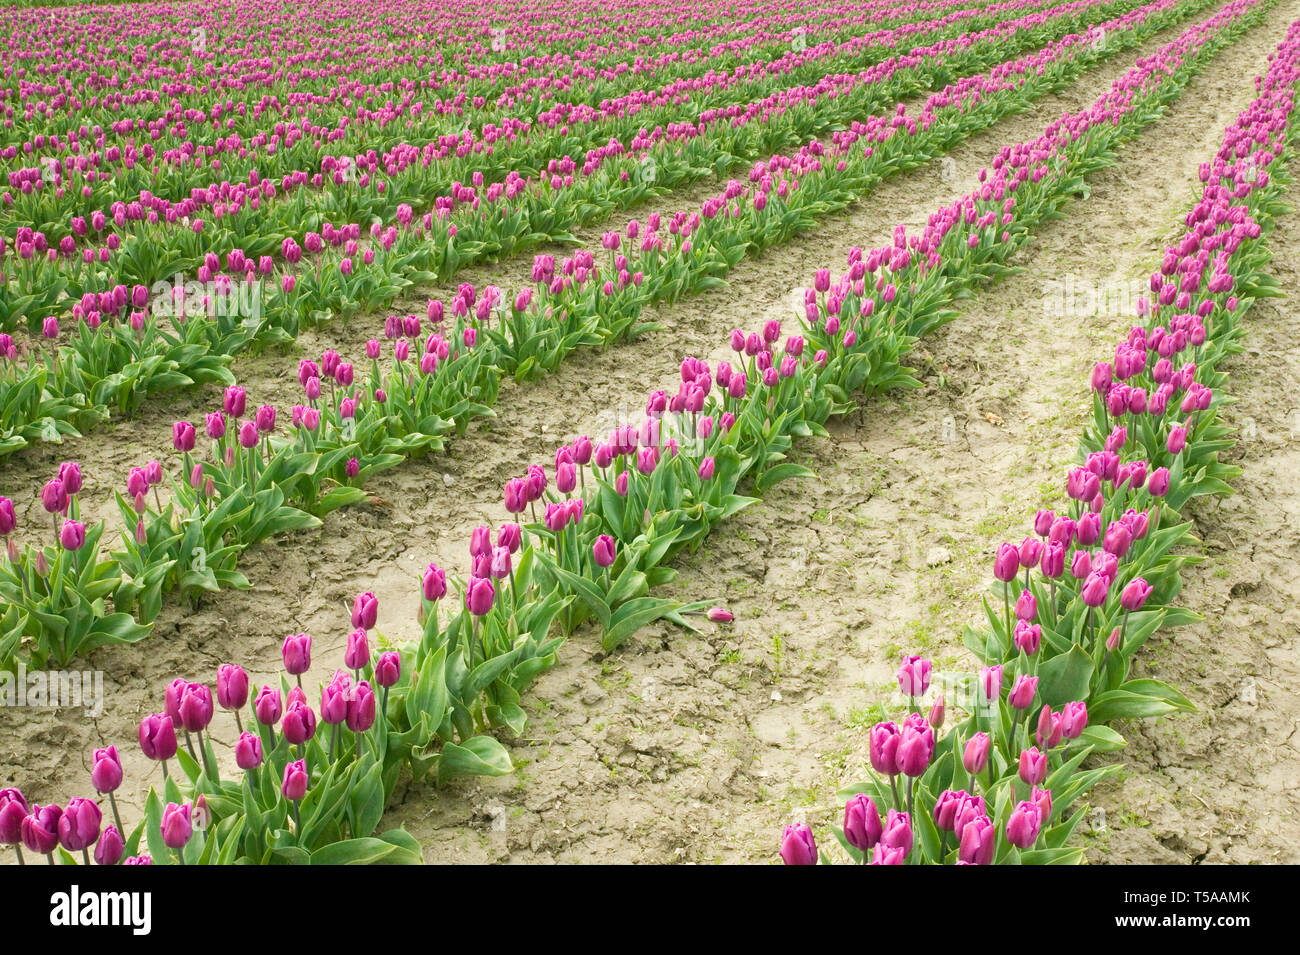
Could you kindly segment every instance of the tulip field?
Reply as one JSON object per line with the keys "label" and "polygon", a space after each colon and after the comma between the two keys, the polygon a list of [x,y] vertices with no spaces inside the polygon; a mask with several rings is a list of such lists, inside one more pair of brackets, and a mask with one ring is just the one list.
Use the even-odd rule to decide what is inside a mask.
{"label": "tulip field", "polygon": [[0,854],[17,865],[446,863],[1077,864],[1299,862],[1300,492],[1299,324],[1286,299],[1300,288],[1300,218],[1291,120],[1300,83],[1300,0],[632,0],[628,4],[401,0],[32,3],[0,8]]}

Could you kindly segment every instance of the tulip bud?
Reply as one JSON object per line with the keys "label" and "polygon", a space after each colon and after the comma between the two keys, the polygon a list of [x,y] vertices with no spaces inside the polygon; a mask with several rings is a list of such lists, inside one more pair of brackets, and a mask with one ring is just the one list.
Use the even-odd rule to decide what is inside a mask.
{"label": "tulip bud", "polygon": [[1039,784],[1046,778],[1047,770],[1047,759],[1045,754],[1039,751],[1038,747],[1031,747],[1020,752],[1019,773],[1020,777],[1026,784],[1031,786]]}
{"label": "tulip bud", "polygon": [[709,620],[716,623],[731,622],[734,620],[734,615],[729,611],[722,607],[713,607],[708,610],[706,615]]}
{"label": "tulip bud", "polygon": [[101,866],[112,866],[118,864],[124,852],[124,841],[116,826],[110,825],[105,828],[100,836],[93,855],[96,863]]}
{"label": "tulip bud", "polygon": [[466,591],[465,601],[467,609],[475,616],[482,617],[491,611],[495,598],[495,589],[488,579],[479,578],[470,581]]}
{"label": "tulip bud", "polygon": [[265,726],[272,727],[279,721],[282,710],[280,691],[268,685],[264,685],[258,693],[255,700],[254,709],[257,720]]}
{"label": "tulip bud", "polygon": [[298,801],[304,798],[308,787],[309,779],[306,769],[305,760],[297,760],[286,765],[284,773],[281,791],[284,797],[292,801]]}
{"label": "tulip bud", "polygon": [[365,629],[359,627],[349,634],[344,661],[346,667],[355,670],[360,670],[369,662],[370,656],[367,633]]}
{"label": "tulip bud", "polygon": [[309,634],[301,633],[296,635],[290,635],[286,637],[282,647],[282,657],[286,672],[291,675],[299,675],[311,668],[311,638]]}
{"label": "tulip bud", "polygon": [[350,730],[357,734],[367,731],[374,723],[376,718],[376,702],[375,697],[368,682],[360,680],[347,703],[346,724]]}
{"label": "tulip bud", "polygon": [[160,828],[164,843],[168,848],[179,850],[185,847],[191,839],[193,830],[191,819],[191,806],[187,804],[168,803],[163,812]]}
{"label": "tulip bud", "polygon": [[152,714],[145,717],[140,723],[138,737],[144,755],[148,758],[158,760],[165,760],[175,757],[177,745],[173,722],[170,716],[158,714]]}
{"label": "tulip bud", "polygon": [[905,857],[911,850],[915,841],[909,813],[889,809],[883,827],[880,841],[880,845],[901,850]]}
{"label": "tulip bud", "polygon": [[905,657],[896,676],[902,693],[912,697],[923,696],[928,690],[930,683],[932,664],[929,660],[914,655]]}
{"label": "tulip bud", "polygon": [[123,769],[115,746],[111,745],[105,749],[96,749],[93,754],[91,778],[95,790],[100,793],[109,793],[115,791],[120,786],[123,779]]}
{"label": "tulip bud", "polygon": [[401,666],[400,654],[395,651],[388,651],[379,655],[375,667],[375,680],[378,685],[385,688],[395,685],[400,680]]}
{"label": "tulip bud", "polygon": [[786,865],[816,865],[818,856],[811,829],[805,824],[786,825],[784,830],[780,855]]}
{"label": "tulip bud", "polygon": [[987,765],[991,743],[990,737],[985,732],[978,732],[966,743],[963,754],[963,764],[968,773],[975,775],[983,771]]}
{"label": "tulip bud", "polygon": [[315,735],[316,727],[316,715],[307,704],[297,699],[292,699],[284,713],[282,725],[282,731],[287,741],[294,745],[300,745],[306,742]]}
{"label": "tulip bud", "polygon": [[1004,582],[1009,582],[1015,579],[1020,567],[1020,559],[1019,552],[1015,545],[1008,543],[1003,543],[999,548],[995,560],[994,574],[997,579]]}
{"label": "tulip bud", "polygon": [[356,595],[352,612],[352,626],[368,630],[374,627],[377,619],[378,603],[374,593],[367,592]]}
{"label": "tulip bud", "polygon": [[446,584],[445,573],[434,564],[430,562],[422,578],[422,587],[424,598],[430,601],[440,600],[446,593]]}
{"label": "tulip bud", "polygon": [[930,726],[937,731],[943,726],[945,718],[945,702],[944,698],[941,694],[933,703],[929,713],[928,720]]}
{"label": "tulip bud", "polygon": [[861,793],[849,799],[845,807],[843,829],[846,840],[854,847],[864,852],[870,849],[879,842],[883,829],[877,807],[868,795]]}
{"label": "tulip bud", "polygon": [[236,763],[239,768],[246,771],[257,768],[263,762],[263,752],[260,737],[248,732],[243,732],[238,739],[235,746]]}
{"label": "tulip bud", "polygon": [[1041,812],[1033,802],[1021,801],[1012,812],[1006,827],[1006,839],[1013,845],[1023,849],[1032,846],[1037,840],[1041,824]]}
{"label": "tulip bud", "polygon": [[1127,611],[1133,612],[1141,609],[1154,589],[1144,579],[1139,577],[1130,582],[1121,593],[1121,606]]}
{"label": "tulip bud", "polygon": [[1038,684],[1038,676],[1021,675],[1017,679],[1008,696],[1008,704],[1015,709],[1022,710],[1028,709],[1032,704]]}
{"label": "tulip bud", "polygon": [[893,721],[876,724],[869,733],[869,755],[871,764],[877,773],[891,776],[899,774],[898,749],[901,735],[897,726]]}
{"label": "tulip bud", "polygon": [[97,804],[92,800],[82,797],[73,798],[58,820],[58,828],[59,840],[65,849],[72,853],[87,849],[99,838],[102,820],[102,814]]}
{"label": "tulip bud", "polygon": [[226,709],[237,710],[242,708],[247,701],[249,692],[249,678],[247,672],[237,665],[231,664],[224,664],[219,667],[217,675],[217,700],[220,706]]}

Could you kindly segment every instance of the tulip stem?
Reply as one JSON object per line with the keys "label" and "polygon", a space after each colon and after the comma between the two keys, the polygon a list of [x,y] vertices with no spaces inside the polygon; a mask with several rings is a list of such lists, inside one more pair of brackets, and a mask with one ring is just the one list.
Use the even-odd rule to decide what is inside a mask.
{"label": "tulip stem", "polygon": [[941,846],[938,862],[941,866],[946,858],[948,837],[949,835],[948,831],[944,830],[941,837]]}
{"label": "tulip stem", "polygon": [[914,797],[915,777],[909,776],[907,795],[908,801],[908,811],[909,819],[913,817],[914,809]]}
{"label": "tulip stem", "polygon": [[237,729],[241,737],[244,731],[242,724],[242,721],[239,710],[235,709],[233,711],[237,724]]}
{"label": "tulip stem", "polygon": [[295,834],[301,837],[301,828],[299,808],[297,801],[291,801],[294,819],[295,829]]}
{"label": "tulip stem", "polygon": [[183,854],[183,849],[179,848],[175,850],[175,851],[178,862],[178,864],[182,866],[186,865]]}
{"label": "tulip stem", "polygon": [[26,864],[21,848],[21,844],[15,843],[14,845],[15,851],[17,855],[18,863],[21,866]]}
{"label": "tulip stem", "polygon": [[53,866],[56,864],[54,860],[54,856],[52,851],[47,853],[46,852],[48,865]]}
{"label": "tulip stem", "polygon": [[119,833],[121,834],[125,833],[120,817],[114,794],[110,791],[108,794],[112,811]]}
{"label": "tulip stem", "polygon": [[202,755],[202,759],[204,771],[212,781],[216,781],[216,776],[210,763],[208,756],[207,745],[206,747],[201,729],[198,733],[200,751]]}
{"label": "tulip stem", "polygon": [[1008,640],[1012,640],[1013,630],[1011,624],[1011,613],[1009,597],[1009,584],[1004,583],[1004,605],[1006,624],[1006,632]]}
{"label": "tulip stem", "polygon": [[1008,755],[1015,751],[1016,731],[1020,712],[1017,708],[1014,712],[1013,718],[1008,739]]}
{"label": "tulip stem", "polygon": [[91,864],[89,856],[87,849],[84,846],[82,850],[84,863],[88,868]]}
{"label": "tulip stem", "polygon": [[165,780],[169,778],[166,759],[162,759],[161,763],[163,775]]}
{"label": "tulip stem", "polygon": [[331,726],[329,754],[329,761],[332,765],[334,761],[336,740],[338,727],[338,724],[334,723]]}
{"label": "tulip stem", "polygon": [[192,739],[188,730],[184,730],[184,734],[187,748],[192,758],[196,764],[199,762],[199,758],[194,749]]}
{"label": "tulip stem", "polygon": [[896,783],[896,775],[892,774],[890,776],[890,782],[894,803],[897,808],[901,810],[902,806]]}

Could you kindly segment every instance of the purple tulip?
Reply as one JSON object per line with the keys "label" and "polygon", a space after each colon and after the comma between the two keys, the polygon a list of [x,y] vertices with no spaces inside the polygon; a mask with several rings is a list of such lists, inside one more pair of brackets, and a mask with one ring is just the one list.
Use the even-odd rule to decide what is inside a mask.
{"label": "purple tulip", "polygon": [[172,717],[161,714],[150,714],[142,720],[139,727],[138,736],[142,751],[147,758],[158,760],[165,760],[175,757],[177,744]]}
{"label": "purple tulip", "polygon": [[978,732],[967,741],[963,754],[963,764],[968,773],[974,775],[984,771],[987,765],[991,744],[991,740],[987,733]]}
{"label": "purple tulip", "polygon": [[100,836],[93,855],[96,863],[101,866],[112,866],[117,864],[121,859],[124,852],[124,839],[114,824],[105,827]]}
{"label": "purple tulip", "polygon": [[286,636],[282,649],[282,657],[286,672],[291,675],[299,675],[307,671],[311,665],[311,636],[304,633]]}
{"label": "purple tulip", "polygon": [[234,664],[222,664],[217,671],[217,701],[221,707],[230,710],[239,710],[247,703],[250,687],[249,675],[243,668]]}
{"label": "purple tulip", "polygon": [[21,792],[13,787],[0,790],[0,844],[11,845],[19,843],[22,838],[22,821],[28,814],[28,805]]}
{"label": "purple tulip", "polygon": [[922,776],[930,764],[933,754],[935,743],[933,730],[920,717],[916,723],[910,716],[902,728],[898,744],[897,755],[899,768],[903,774],[913,778]]}
{"label": "purple tulip", "polygon": [[187,687],[180,700],[178,709],[182,725],[188,732],[200,732],[207,727],[210,722],[214,712],[212,696],[209,688],[205,684],[191,683]]}
{"label": "purple tulip", "polygon": [[977,865],[988,865],[992,863],[995,853],[997,840],[995,827],[987,817],[980,817],[967,823],[961,832],[958,858],[963,863]]}
{"label": "purple tulip", "polygon": [[279,690],[265,684],[255,697],[254,710],[258,721],[265,726],[272,727],[278,722],[282,711],[282,702]]}
{"label": "purple tulip", "polygon": [[1121,593],[1121,606],[1127,611],[1133,612],[1141,609],[1154,589],[1143,578],[1139,577],[1130,582]]}
{"label": "purple tulip", "polygon": [[1020,568],[1020,561],[1019,550],[1014,544],[1004,543],[999,546],[995,560],[994,574],[997,579],[1003,582],[1009,582],[1015,579]]}
{"label": "purple tulip", "polygon": [[186,421],[176,421],[173,426],[173,444],[176,450],[183,452],[191,451],[195,448],[196,434],[194,426]]}
{"label": "purple tulip", "polygon": [[1021,801],[1012,812],[1006,826],[1006,836],[1009,843],[1022,849],[1032,846],[1037,840],[1042,820],[1039,808],[1033,802]]}
{"label": "purple tulip", "polygon": [[923,696],[929,688],[932,668],[932,663],[928,660],[915,655],[905,657],[896,676],[902,693],[912,697]]}
{"label": "purple tulip", "polygon": [[492,608],[495,598],[495,590],[490,580],[483,578],[478,578],[470,581],[467,587],[465,600],[467,609],[475,616],[481,617],[489,613]]}
{"label": "purple tulip", "polygon": [[249,732],[244,732],[239,737],[235,746],[236,763],[239,768],[246,771],[257,768],[263,761],[262,743],[259,737]]}
{"label": "purple tulip", "polygon": [[60,531],[60,542],[64,549],[71,552],[79,551],[84,545],[86,538],[86,528],[84,523],[73,520],[65,520]]}
{"label": "purple tulip", "polygon": [[1087,704],[1083,702],[1068,702],[1063,707],[1060,714],[1060,721],[1062,732],[1065,738],[1076,739],[1080,737],[1088,722]]}
{"label": "purple tulip", "polygon": [[344,660],[346,667],[355,670],[360,670],[370,661],[370,652],[367,633],[365,629],[359,628],[349,634]]}
{"label": "purple tulip", "polygon": [[323,722],[330,725],[338,725],[346,719],[348,700],[353,691],[351,677],[342,671],[336,671],[330,683],[322,687],[321,694],[320,717]]}
{"label": "purple tulip", "polygon": [[102,820],[102,814],[97,804],[92,800],[81,797],[73,798],[58,820],[59,839],[64,848],[70,852],[86,850],[99,838]]}
{"label": "purple tulip", "polygon": [[401,670],[401,661],[400,654],[396,651],[388,651],[379,655],[375,667],[375,680],[378,685],[385,688],[391,687],[399,681]]}
{"label": "purple tulip", "polygon": [[815,865],[818,860],[816,847],[811,829],[805,824],[800,823],[786,826],[783,833],[780,855],[786,865]]}
{"label": "purple tulip", "polygon": [[160,827],[164,844],[169,848],[176,850],[183,849],[189,842],[193,833],[193,828],[191,820],[191,805],[187,803],[182,804],[168,803],[163,812]]}
{"label": "purple tulip", "polygon": [[373,593],[367,592],[355,596],[351,619],[353,628],[361,628],[367,630],[373,629],[377,620],[378,604],[377,599]]}
{"label": "purple tulip", "polygon": [[1021,675],[1017,679],[1008,696],[1008,704],[1013,708],[1019,710],[1026,710],[1031,706],[1035,695],[1038,683],[1038,676]]}
{"label": "purple tulip", "polygon": [[309,705],[297,699],[292,699],[284,712],[282,724],[282,732],[288,742],[294,745],[302,745],[312,738],[316,731],[316,717]]}
{"label": "purple tulip", "polygon": [[905,856],[910,853],[914,843],[914,837],[909,814],[890,809],[887,814],[880,839],[880,845],[901,850]]}
{"label": "purple tulip", "polygon": [[898,750],[901,737],[901,733],[893,721],[877,723],[871,730],[869,736],[869,753],[871,765],[879,774],[892,776],[899,774]]}
{"label": "purple tulip", "polygon": [[880,840],[883,829],[879,813],[873,800],[867,794],[861,793],[850,798],[845,807],[843,829],[846,840],[854,847],[864,852],[876,845]]}
{"label": "purple tulip", "polygon": [[1048,765],[1046,754],[1042,753],[1036,746],[1021,751],[1019,763],[1019,776],[1026,784],[1031,786],[1039,784],[1046,778]]}
{"label": "purple tulip", "polygon": [[596,565],[602,567],[609,567],[613,565],[616,559],[616,547],[614,539],[610,536],[602,534],[598,536],[593,545],[593,559]]}
{"label": "purple tulip", "polygon": [[100,793],[110,793],[116,790],[121,785],[123,778],[123,771],[117,751],[115,746],[111,745],[105,749],[96,749],[93,754],[91,778],[95,790]]}
{"label": "purple tulip", "polygon": [[430,563],[426,569],[422,578],[422,587],[424,598],[430,601],[440,600],[446,593],[446,581],[445,574],[437,565]]}
{"label": "purple tulip", "polygon": [[40,495],[44,509],[51,514],[66,512],[69,506],[70,500],[61,480],[54,478],[44,485]]}
{"label": "purple tulip", "polygon": [[1102,605],[1106,602],[1110,581],[1107,577],[1095,571],[1089,574],[1080,592],[1084,604],[1089,607],[1097,607]]}
{"label": "purple tulip", "polygon": [[24,846],[34,853],[47,854],[52,853],[59,841],[58,827],[62,812],[61,806],[51,805],[43,807],[33,804],[30,813],[21,820],[21,839]]}
{"label": "purple tulip", "polygon": [[347,703],[346,720],[347,727],[355,733],[361,733],[366,731],[374,724],[376,717],[376,702],[375,697],[368,682],[360,681],[356,686],[354,691]]}

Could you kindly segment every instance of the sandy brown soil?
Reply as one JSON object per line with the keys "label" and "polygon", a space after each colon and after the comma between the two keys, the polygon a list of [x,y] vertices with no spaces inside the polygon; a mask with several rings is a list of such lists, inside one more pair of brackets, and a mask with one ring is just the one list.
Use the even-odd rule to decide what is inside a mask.
{"label": "sandy brown soil", "polygon": [[[423,842],[428,861],[773,861],[781,825],[797,815],[820,827],[836,813],[834,791],[863,772],[863,738],[903,651],[922,650],[952,669],[971,665],[958,641],[961,624],[976,621],[993,545],[1022,531],[1038,503],[1052,500],[1082,424],[1084,374],[1127,323],[1114,311],[1080,320],[1043,307],[1044,295],[1065,277],[1114,289],[1142,276],[1162,251],[1193,192],[1197,163],[1211,155],[1300,3],[1288,0],[1198,79],[1114,170],[1094,176],[1092,198],[1076,204],[1021,257],[1026,272],[974,300],[958,320],[923,343],[921,391],[876,401],[798,451],[819,478],[779,487],[761,504],[719,529],[698,553],[679,562],[681,599],[717,598],[738,618],[700,638],[667,626],[651,626],[609,657],[591,633],[577,632],[525,698],[531,723],[512,745],[516,775],[436,790],[423,784],[404,787],[384,824],[405,825]],[[842,263],[849,247],[886,242],[895,221],[918,225],[936,205],[966,191],[1001,144],[1035,136],[1054,115],[1090,102],[1133,62],[1126,54],[1054,97],[952,151],[952,160],[906,174],[799,242],[740,265],[727,288],[658,311],[666,329],[630,345],[577,357],[541,383],[503,389],[496,418],[440,454],[388,472],[372,483],[373,502],[329,517],[322,530],[259,546],[241,564],[254,589],[217,596],[196,612],[170,605],[145,645],[95,653],[88,664],[105,671],[109,710],[93,724],[76,714],[4,711],[0,779],[45,802],[86,791],[90,747],[118,742],[128,771],[124,803],[136,806],[159,775],[132,744],[135,722],[161,705],[162,688],[176,675],[210,680],[217,664],[236,659],[264,682],[277,672],[283,634],[305,630],[317,636],[315,682],[341,659],[351,594],[370,588],[381,598],[380,630],[396,641],[416,636],[417,575],[429,559],[463,573],[471,528],[501,519],[500,485],[577,432],[602,433],[618,414],[636,413],[648,388],[671,379],[684,353],[723,358],[726,329],[790,314],[791,294],[821,265]],[[1269,758],[1290,754],[1268,770],[1259,750],[1260,785],[1295,778],[1294,702],[1280,702],[1296,654],[1282,616],[1264,609],[1295,593],[1295,573],[1282,558],[1293,541],[1274,534],[1268,550],[1228,573],[1261,582],[1237,599],[1237,576],[1215,577],[1217,562],[1190,582],[1203,613],[1224,605],[1223,625],[1263,618],[1238,655],[1256,667],[1259,708],[1227,721],[1221,708],[1200,736],[1206,798],[1228,806],[1227,777],[1237,780],[1255,716],[1274,705],[1273,724],[1291,727],[1269,743]],[[1156,770],[1172,739],[1165,724],[1137,735],[1124,788],[1100,794],[1111,832],[1095,841],[1097,861],[1152,861],[1171,852],[1120,818],[1122,804],[1161,833],[1216,831],[1238,822],[1201,818],[1171,800],[1177,766]],[[0,464],[6,486],[19,474],[35,488],[63,456],[79,457],[94,479],[121,483],[143,447],[164,449],[172,418],[197,413],[208,400],[152,401],[139,417],[56,454],[38,448]],[[1212,666],[1192,627],[1170,640],[1152,670],[1203,699],[1230,699],[1240,679],[1202,677],[1244,665],[1220,642],[1223,663]],[[1295,461],[1298,420],[1250,403],[1259,438],[1243,446],[1247,476],[1260,497]],[[249,399],[285,405],[296,393],[296,354],[240,360],[236,373],[258,386]],[[1243,496],[1201,516],[1208,540],[1253,540],[1249,486]],[[300,340],[305,354],[346,341],[355,353],[376,326],[356,321]],[[1286,330],[1277,326],[1263,352],[1275,390],[1286,380]],[[462,280],[507,285],[528,266],[517,259],[505,266],[476,269]],[[1273,849],[1243,840],[1232,858],[1270,859]],[[1260,308],[1255,323],[1282,322],[1285,310]],[[1278,523],[1297,501],[1270,496]],[[1234,741],[1232,764],[1210,755]]]}

